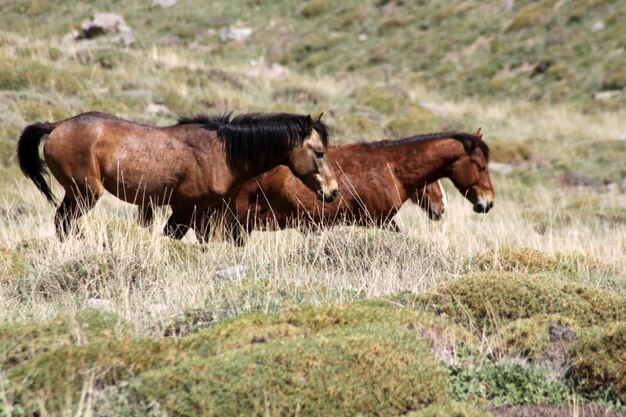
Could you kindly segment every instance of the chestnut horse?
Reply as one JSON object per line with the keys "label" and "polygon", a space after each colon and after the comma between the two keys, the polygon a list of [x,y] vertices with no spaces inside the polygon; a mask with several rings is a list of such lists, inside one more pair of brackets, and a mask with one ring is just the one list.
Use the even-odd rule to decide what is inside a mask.
{"label": "chestnut horse", "polygon": [[[19,140],[17,153],[20,167],[53,205],[56,200],[44,178],[45,166],[38,153],[38,145],[44,135],[49,134],[43,150],[46,165],[65,190],[65,195],[55,215],[55,224],[58,236],[62,239],[74,229],[76,220],[95,205],[105,189],[124,201],[141,206],[141,212],[151,213],[152,205],[171,205],[172,212],[164,231],[165,235],[178,239],[182,238],[192,223],[195,211],[202,211],[219,203],[225,198],[235,195],[239,188],[253,178],[279,165],[283,164],[309,188],[316,191],[317,197],[327,202],[333,201],[337,193],[337,182],[326,156],[328,140],[326,127],[319,119],[315,121],[309,116],[282,113],[272,114],[241,114],[231,119],[231,114],[183,118],[174,126],[159,127],[131,122],[108,114],[88,112],[54,123],[36,123],[25,128]],[[143,223],[150,223],[152,218],[142,218]]]}
{"label": "chestnut horse", "polygon": [[[328,155],[338,175],[340,193],[335,203],[319,204],[307,194],[302,184],[283,167],[278,167],[262,175],[244,186],[228,206],[222,205],[216,210],[233,213],[246,233],[254,229],[294,227],[309,228],[343,223],[384,227],[399,231],[392,218],[409,197],[415,200],[425,185],[435,187],[439,178],[448,177],[459,191],[473,204],[475,213],[487,213],[494,205],[494,192],[488,171],[489,149],[483,140],[479,129],[476,133],[448,132],[414,136],[397,140],[386,140],[370,143],[359,143],[329,148]],[[237,227],[233,227],[233,238],[238,244],[243,243]],[[199,238],[207,239],[207,232]]]}
{"label": "chestnut horse", "polygon": [[421,188],[414,194],[410,198],[412,202],[420,206],[428,215],[431,220],[436,221],[441,220],[447,210],[447,196],[440,181],[438,180]]}

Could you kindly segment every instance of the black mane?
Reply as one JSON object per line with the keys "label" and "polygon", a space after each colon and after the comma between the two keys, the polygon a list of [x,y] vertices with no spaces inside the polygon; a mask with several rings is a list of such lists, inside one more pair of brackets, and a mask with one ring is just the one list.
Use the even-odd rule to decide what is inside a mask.
{"label": "black mane", "polygon": [[451,132],[442,132],[417,135],[400,139],[396,139],[384,140],[376,142],[366,143],[372,147],[387,147],[401,145],[421,141],[425,141],[435,139],[452,138],[461,142],[463,145],[467,153],[471,155],[473,152],[472,141],[479,139],[479,146],[487,161],[489,161],[490,155],[490,150],[487,144],[483,141],[481,137],[474,134],[463,132],[449,131]]}
{"label": "black mane", "polygon": [[[310,132],[307,128],[310,118],[305,115],[285,113],[244,113],[231,117],[233,113],[226,113],[219,115],[197,115],[190,117],[181,117],[176,125],[197,124],[202,125],[203,128],[217,132],[217,138],[224,144],[227,160],[232,170],[251,166],[266,162],[270,156],[284,153],[289,149],[302,143],[309,136]],[[325,124],[318,120],[311,120],[312,126],[317,132],[325,146],[328,146],[328,130]]]}

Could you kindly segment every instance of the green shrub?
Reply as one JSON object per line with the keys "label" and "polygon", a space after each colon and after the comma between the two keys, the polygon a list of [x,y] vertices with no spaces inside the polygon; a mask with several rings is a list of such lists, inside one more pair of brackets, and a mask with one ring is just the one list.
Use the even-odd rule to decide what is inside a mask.
{"label": "green shrub", "polygon": [[370,138],[375,140],[383,137],[383,131],[380,118],[377,114],[369,110],[365,111],[353,110],[349,112],[342,112],[336,116],[336,121],[333,127],[333,136],[332,138],[333,144],[343,144],[363,141]]}
{"label": "green shrub", "polygon": [[408,104],[408,98],[404,93],[388,87],[381,87],[368,85],[357,88],[351,93],[358,102],[384,114],[390,115],[395,113]]}
{"label": "green shrub", "polygon": [[26,122],[45,120],[61,120],[68,117],[68,111],[66,107],[57,104],[53,104],[50,100],[46,100],[42,97],[36,97],[38,98],[20,100],[16,105],[16,110]]}
{"label": "green shrub", "polygon": [[511,163],[520,164],[528,160],[532,156],[533,152],[532,144],[527,141],[521,142],[507,141],[495,139],[493,141],[490,137],[489,142],[490,149],[492,153],[492,158],[494,161]]}
{"label": "green shrub", "polygon": [[313,332],[325,331],[330,332],[341,331],[345,328],[365,325],[369,323],[385,323],[402,326],[406,326],[418,320],[420,316],[415,312],[408,309],[387,306],[354,303],[343,305],[332,305],[321,307],[306,306],[293,308],[283,313],[274,315],[260,314],[245,315],[234,318],[222,320],[207,330],[190,336],[181,341],[185,348],[205,352],[219,353],[261,341],[267,342],[272,340],[290,338]]}
{"label": "green shrub", "polygon": [[550,274],[562,278],[567,278],[576,280],[588,277],[598,277],[602,278],[613,277],[618,277],[621,273],[615,266],[607,264],[587,256],[579,254],[557,254],[553,256],[549,256],[537,250],[525,248],[516,248],[504,246],[497,249],[490,249],[478,255],[476,262],[478,269],[485,271],[493,271],[514,272],[530,274]]}
{"label": "green shrub", "polygon": [[39,337],[37,348],[17,360],[7,375],[12,384],[19,387],[16,393],[17,403],[26,409],[36,411],[43,407],[50,413],[75,406],[83,389],[105,390],[115,385],[142,410],[154,401],[174,415],[188,415],[213,411],[220,415],[230,415],[249,410],[260,412],[268,405],[278,413],[309,415],[328,414],[331,410],[348,415],[359,413],[400,414],[447,398],[446,379],[443,369],[421,338],[427,331],[436,332],[445,328],[444,320],[434,316],[392,306],[386,301],[319,307],[303,307],[272,315],[247,315],[221,321],[205,330],[179,340],[165,339],[158,341],[104,333],[80,339]]}
{"label": "green shrub", "polygon": [[533,4],[524,8],[518,12],[512,21],[507,28],[507,31],[518,31],[525,28],[531,27],[544,22],[546,20],[546,16],[544,11],[540,5]]}
{"label": "green shrub", "polygon": [[612,401],[626,404],[626,321],[604,324],[602,327],[594,327],[583,332],[579,340],[570,347],[570,359],[572,364],[568,376],[579,390],[592,398]]}
{"label": "green shrub", "polygon": [[62,345],[70,345],[89,342],[101,338],[114,338],[132,333],[130,328],[115,315],[97,310],[85,310],[74,314],[61,314],[53,319],[39,322],[33,321],[12,323],[0,326],[0,363],[3,368],[11,367],[21,363],[38,354]]}
{"label": "green shrub", "polygon": [[416,134],[432,132],[440,130],[440,121],[438,117],[429,110],[418,105],[411,105],[398,111],[395,116],[387,124],[386,129],[390,134],[396,137],[402,137],[416,135]]}
{"label": "green shrub", "polygon": [[[534,362],[550,359],[561,360],[565,355],[565,349],[576,337],[574,329],[578,330],[574,319],[560,316],[556,314],[549,315],[537,315],[530,318],[516,320],[501,326],[493,336],[494,344],[500,347],[504,354],[512,356],[520,356],[529,359]],[[551,326],[557,326],[562,330],[568,331],[567,340],[560,339],[555,341],[549,330]],[[550,353],[551,341],[555,342],[555,351]],[[556,357],[551,358],[546,358],[549,353]]]}
{"label": "green shrub", "polygon": [[555,259],[537,250],[524,248],[516,248],[506,246],[495,249],[490,249],[478,255],[476,262],[479,269],[485,271],[493,271],[516,272],[529,274],[533,274],[545,272],[558,272],[561,268],[561,264]]}
{"label": "green shrub", "polygon": [[546,367],[537,366],[531,367],[515,363],[493,364],[489,362],[477,367],[453,366],[449,368],[449,384],[454,399],[460,401],[468,399],[489,399],[493,405],[512,404],[564,404],[570,392],[566,385],[555,378]]}
{"label": "green shrub", "polygon": [[447,398],[446,381],[441,369],[422,343],[406,328],[377,324],[360,327],[351,327],[329,337],[323,333],[285,340],[261,341],[205,359],[184,361],[173,367],[147,372],[141,376],[136,386],[138,399],[157,402],[174,416],[193,415],[259,415],[267,412],[277,415],[351,415],[362,414],[397,415]]}
{"label": "green shrub", "polygon": [[404,302],[420,308],[425,308],[448,316],[456,322],[472,327],[478,331],[486,330],[492,332],[500,324],[541,314],[557,314],[574,319],[580,325],[593,325],[626,318],[626,303],[623,295],[543,276],[507,273],[481,273],[467,275],[455,280],[442,282],[434,287],[426,294],[413,296],[403,295]]}
{"label": "green shrub", "polygon": [[0,67],[0,90],[18,90],[34,89],[47,91],[51,90],[59,93],[72,94],[76,94],[81,91],[82,86],[78,80],[79,74],[72,73],[33,61],[6,59]]}
{"label": "green shrub", "polygon": [[602,87],[604,90],[608,90],[623,89],[626,85],[626,64],[623,67],[610,71],[606,73],[602,80]]}
{"label": "green shrub", "polygon": [[323,14],[329,10],[329,4],[328,0],[308,0],[302,5],[301,10],[302,15],[308,18],[312,18]]}
{"label": "green shrub", "polygon": [[408,23],[406,19],[402,14],[396,13],[390,13],[392,14],[387,14],[382,17],[381,18],[378,23],[377,28],[378,33],[382,34],[386,34],[392,30],[405,27]]}
{"label": "green shrub", "polygon": [[175,351],[173,343],[166,341],[162,343],[146,339],[116,338],[105,336],[83,345],[73,344],[62,344],[40,353],[12,368],[8,373],[9,380],[17,387],[16,399],[26,409],[36,412],[42,404],[50,414],[55,415],[61,410],[69,409],[78,402],[82,389],[99,389],[121,382],[149,369],[165,367],[183,358],[183,352]]}

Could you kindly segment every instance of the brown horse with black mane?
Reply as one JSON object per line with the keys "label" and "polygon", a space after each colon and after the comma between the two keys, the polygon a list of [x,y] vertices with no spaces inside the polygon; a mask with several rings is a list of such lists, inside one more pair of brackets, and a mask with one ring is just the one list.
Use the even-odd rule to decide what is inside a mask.
{"label": "brown horse with black mane", "polygon": [[282,113],[272,114],[249,113],[231,118],[230,114],[184,118],[172,126],[160,127],[136,123],[103,113],[89,112],[59,122],[34,124],[25,128],[19,140],[17,153],[20,167],[52,204],[57,202],[44,178],[45,166],[38,153],[38,145],[43,135],[50,134],[43,148],[45,162],[54,176],[65,189],[65,197],[56,211],[55,226],[60,239],[76,228],[75,221],[94,206],[105,189],[124,201],[141,206],[141,212],[150,215],[139,219],[145,224],[151,223],[152,206],[171,205],[172,213],[163,233],[177,239],[182,238],[192,223],[196,212],[201,212],[236,194],[239,188],[255,177],[279,165],[284,165],[323,201],[331,202],[337,194],[337,182],[326,156],[328,137],[326,126],[319,120],[314,120],[309,116]]}
{"label": "brown horse with black mane", "polygon": [[[244,186],[228,206],[223,205],[218,211],[234,213],[242,227],[248,233],[255,229],[296,227],[305,228],[318,227],[342,223],[379,226],[399,230],[392,219],[406,200],[424,192],[424,187],[434,186],[440,178],[446,177],[451,179],[456,188],[473,204],[475,213],[487,213],[494,205],[494,192],[488,171],[489,149],[483,140],[479,129],[476,133],[448,132],[414,136],[403,139],[345,145],[329,148],[328,155],[338,175],[340,194],[334,203],[320,204],[310,197],[301,183],[282,167],[278,167],[262,175]],[[233,238],[238,244],[243,242],[236,226],[233,230]],[[208,232],[198,237],[204,239],[208,238]]]}

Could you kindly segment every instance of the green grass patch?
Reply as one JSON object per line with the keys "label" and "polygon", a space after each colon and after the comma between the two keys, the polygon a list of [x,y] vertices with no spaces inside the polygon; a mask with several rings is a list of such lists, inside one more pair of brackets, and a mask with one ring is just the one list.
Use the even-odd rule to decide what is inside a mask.
{"label": "green grass patch", "polygon": [[424,133],[438,131],[442,128],[440,118],[424,107],[413,104],[399,110],[391,120],[387,124],[386,131],[395,137],[404,137]]}
{"label": "green grass patch", "polygon": [[446,281],[436,285],[425,294],[399,296],[404,302],[416,308],[425,309],[450,317],[454,321],[470,327],[479,332],[486,330],[490,333],[502,324],[516,320],[532,317],[539,314],[558,314],[575,320],[580,325],[591,325],[626,319],[626,302],[624,296],[608,291],[601,290],[545,276],[514,273],[492,273],[469,274],[456,280]]}
{"label": "green grass patch", "polygon": [[569,390],[566,384],[555,377],[548,368],[541,366],[526,366],[516,363],[493,364],[489,362],[476,367],[455,366],[449,367],[449,381],[453,398],[459,401],[484,399],[496,406],[507,404],[564,404],[569,394]]}

